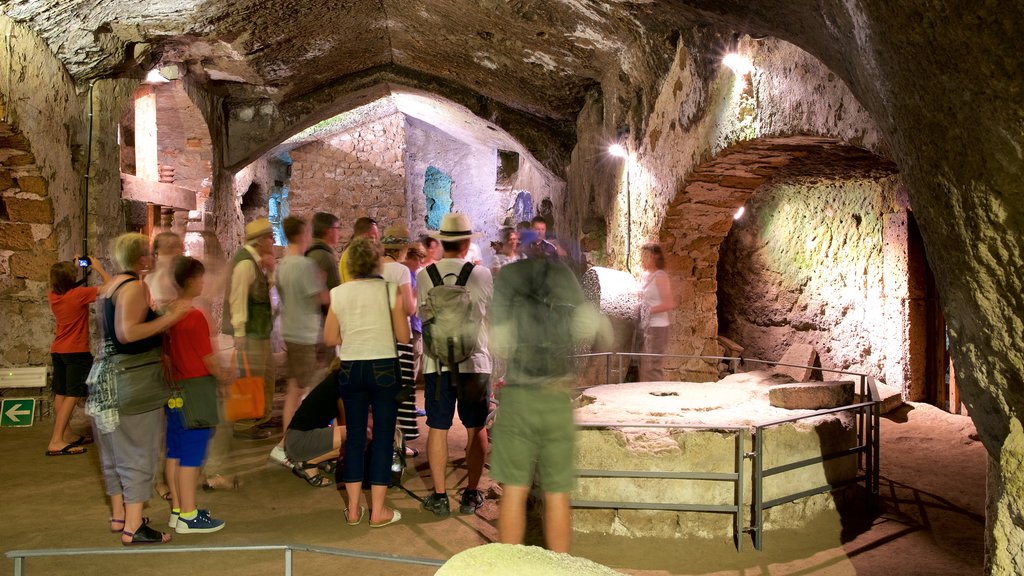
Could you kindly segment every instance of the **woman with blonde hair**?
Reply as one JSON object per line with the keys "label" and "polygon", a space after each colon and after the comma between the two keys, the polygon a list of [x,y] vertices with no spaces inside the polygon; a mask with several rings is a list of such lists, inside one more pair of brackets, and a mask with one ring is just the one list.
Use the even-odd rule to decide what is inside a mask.
{"label": "woman with blonde hair", "polygon": [[164,378],[161,358],[162,334],[181,319],[189,308],[173,302],[162,317],[149,308],[146,286],[140,279],[141,273],[153,264],[148,238],[142,234],[128,233],[115,238],[112,247],[113,256],[122,271],[111,280],[102,294],[102,324],[104,335],[104,355],[90,384],[87,412],[93,417],[106,491],[111,501],[111,532],[120,532],[123,545],[157,544],[169,541],[170,536],[150,527],[142,516],[143,507],[152,494],[155,465],[160,452],[164,418],[163,408],[169,396],[169,388]]}
{"label": "woman with blonde hair", "polygon": [[[408,316],[396,285],[386,282],[381,275],[383,249],[378,241],[367,238],[353,240],[349,248],[348,271],[354,279],[330,290],[331,302],[324,328],[324,344],[339,347],[340,370],[338,379],[339,395],[343,401],[346,419],[346,434],[342,476],[347,499],[346,522],[353,526],[362,523],[366,510],[360,503],[363,478],[367,477],[370,484],[370,526],[375,528],[389,525],[401,519],[399,511],[384,507],[384,499],[390,481],[393,443],[397,414],[396,396],[400,386],[395,342],[407,344],[409,340]],[[373,413],[372,436],[368,471],[364,469],[368,421],[371,408]]]}

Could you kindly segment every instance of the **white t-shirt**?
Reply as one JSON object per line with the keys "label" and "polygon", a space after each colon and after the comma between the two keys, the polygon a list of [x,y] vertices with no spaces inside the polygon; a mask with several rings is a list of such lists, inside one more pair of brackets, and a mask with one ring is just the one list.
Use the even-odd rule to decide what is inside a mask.
{"label": "white t-shirt", "polygon": [[641,276],[641,297],[643,304],[643,309],[647,317],[645,326],[650,327],[666,327],[670,325],[668,312],[664,311],[653,314],[650,314],[645,311],[662,304],[661,297],[657,287],[657,279],[668,275],[662,270],[656,270],[652,272],[644,272]]}
{"label": "white t-shirt", "polygon": [[360,279],[343,283],[330,291],[331,307],[338,321],[342,343],[338,349],[338,355],[341,361],[393,358],[396,356],[393,329],[391,323],[391,310],[395,301],[397,288],[395,284],[388,284],[382,279]]}
{"label": "white t-shirt", "polygon": [[[486,318],[493,293],[493,281],[491,272],[484,265],[475,265],[472,270],[466,286],[472,300],[478,305],[481,318]],[[492,370],[487,333],[487,325],[486,320],[479,333],[477,350],[465,361],[459,364],[460,373],[490,374]],[[462,259],[444,258],[436,263],[439,272],[446,284],[454,284],[458,275],[466,261]],[[418,301],[421,307],[426,301],[428,292],[434,286],[425,266],[417,272],[416,282]],[[423,373],[438,373],[438,363],[427,354],[424,354]],[[443,372],[449,370],[442,367]],[[453,275],[445,278],[449,274]]]}
{"label": "white t-shirt", "polygon": [[393,261],[388,261],[383,264],[382,269],[382,277],[388,282],[398,286],[406,285],[411,283],[411,273],[408,267],[403,264]]}

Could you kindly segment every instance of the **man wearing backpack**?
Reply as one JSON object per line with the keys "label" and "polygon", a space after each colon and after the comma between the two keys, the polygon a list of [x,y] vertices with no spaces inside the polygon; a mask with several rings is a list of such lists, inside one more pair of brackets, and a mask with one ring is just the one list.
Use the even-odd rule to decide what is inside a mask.
{"label": "man wearing backpack", "polygon": [[487,416],[491,362],[484,323],[493,288],[491,272],[484,266],[475,266],[465,259],[472,239],[481,235],[473,233],[471,221],[464,213],[450,213],[443,216],[439,231],[429,235],[440,240],[443,248],[443,259],[418,271],[416,278],[420,317],[423,323],[425,399],[428,431],[427,453],[434,491],[423,503],[423,508],[442,518],[451,514],[446,489],[446,469],[448,461],[448,433],[457,406],[460,419],[467,430],[467,486],[462,495],[460,511],[465,514],[472,514],[482,505],[484,498],[478,487],[488,447],[485,425]]}
{"label": "man wearing backpack", "polygon": [[491,456],[491,477],[503,485],[498,524],[499,541],[508,544],[522,544],[525,534],[527,496],[536,477],[544,494],[544,531],[547,547],[554,552],[568,552],[571,540],[570,492],[575,482],[574,453],[574,427],[571,394],[576,383],[575,368],[572,357],[597,340],[602,347],[611,342],[611,327],[593,305],[585,302],[583,293],[572,271],[526,232],[527,258],[505,265],[497,278],[492,305],[492,345],[495,355],[507,361],[506,383],[500,390],[500,407],[492,429],[494,451]]}

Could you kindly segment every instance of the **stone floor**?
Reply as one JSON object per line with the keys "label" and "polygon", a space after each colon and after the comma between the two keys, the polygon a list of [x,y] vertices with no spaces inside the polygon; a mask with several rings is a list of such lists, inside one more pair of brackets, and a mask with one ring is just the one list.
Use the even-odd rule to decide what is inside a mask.
{"label": "stone floor", "polygon": [[[882,419],[882,514],[869,518],[820,517],[804,530],[766,535],[762,553],[748,547],[740,553],[727,541],[635,539],[620,537],[577,535],[574,553],[630,574],[782,575],[787,574],[866,575],[880,574],[923,575],[982,574],[986,452],[972,436],[974,429],[969,419],[916,404]],[[245,472],[241,489],[225,492],[200,492],[200,503],[228,522],[224,531],[207,535],[175,535],[172,546],[209,546],[289,543],[319,545],[443,560],[467,548],[496,540],[496,504],[494,489],[479,514],[439,520],[419,510],[417,498],[426,494],[429,475],[424,454],[416,458],[404,481],[407,491],[391,489],[388,503],[403,512],[403,522],[381,530],[344,525],[340,495],[333,488],[313,489],[284,469],[265,460],[276,439],[258,442],[233,440],[234,465]],[[4,454],[0,475],[0,550],[63,548],[122,548],[116,536],[107,532],[108,508],[103,495],[95,447],[84,456],[44,457],[49,421],[43,421],[30,428],[0,428],[0,453]],[[78,576],[132,573],[143,567],[150,575],[208,573],[249,576],[283,574],[283,552],[244,552],[97,556],[27,560],[27,574],[74,574]],[[296,575],[344,571],[348,574],[432,574],[434,568],[296,552],[293,567]],[[452,432],[451,455],[459,465],[465,449],[465,434],[457,423]],[[154,496],[145,512],[159,526],[167,520],[165,503]],[[457,465],[448,472],[451,492],[465,483],[465,469]],[[0,575],[13,574],[13,561],[0,558]],[[424,452],[425,436],[411,444]]]}

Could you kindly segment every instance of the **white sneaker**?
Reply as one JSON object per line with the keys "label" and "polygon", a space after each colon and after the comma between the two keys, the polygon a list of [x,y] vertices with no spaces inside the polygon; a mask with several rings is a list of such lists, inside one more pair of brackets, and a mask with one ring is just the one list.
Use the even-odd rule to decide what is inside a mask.
{"label": "white sneaker", "polygon": [[289,468],[293,468],[293,465],[288,458],[283,447],[279,445],[275,445],[269,456],[269,460],[276,463]]}

